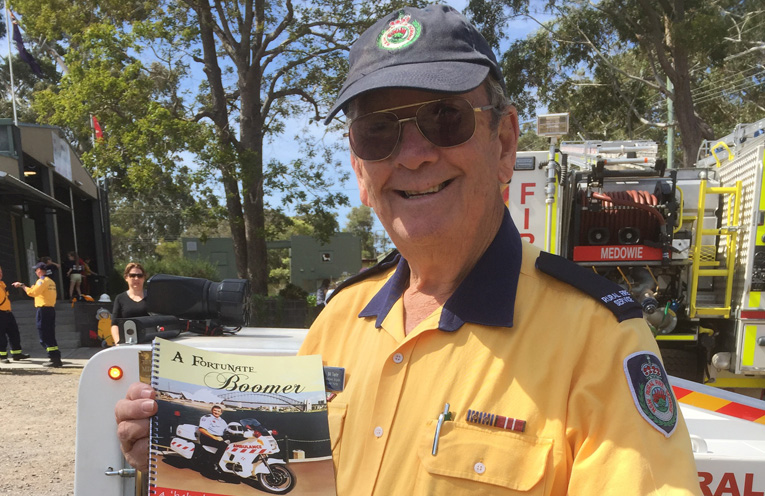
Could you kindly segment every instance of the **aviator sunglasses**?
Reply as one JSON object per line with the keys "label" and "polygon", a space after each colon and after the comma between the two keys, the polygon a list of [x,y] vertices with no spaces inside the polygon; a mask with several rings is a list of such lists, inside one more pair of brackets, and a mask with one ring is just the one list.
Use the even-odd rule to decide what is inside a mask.
{"label": "aviator sunglasses", "polygon": [[[474,134],[476,125],[475,113],[494,108],[494,104],[475,108],[467,99],[459,97],[450,97],[442,99],[386,109],[366,114],[350,121],[348,134],[351,147],[356,156],[365,161],[379,161],[390,157],[396,149],[400,140],[403,122],[414,121],[421,134],[433,145],[444,148],[455,147],[468,141]],[[414,117],[400,118],[392,111],[418,106]]]}

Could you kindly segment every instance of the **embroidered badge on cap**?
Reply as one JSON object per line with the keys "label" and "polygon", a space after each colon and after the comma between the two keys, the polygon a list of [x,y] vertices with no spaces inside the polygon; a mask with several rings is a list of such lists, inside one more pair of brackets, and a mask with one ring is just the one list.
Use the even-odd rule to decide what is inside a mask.
{"label": "embroidered badge on cap", "polygon": [[388,50],[394,50],[406,47],[418,39],[421,32],[421,26],[419,22],[415,20],[411,20],[411,16],[402,12],[399,14],[399,18],[389,23],[389,27],[383,30],[378,38],[378,47]]}
{"label": "embroidered badge on cap", "polygon": [[659,359],[655,354],[648,352],[640,352],[629,355],[624,361],[624,369],[636,407],[645,420],[668,438],[676,429],[678,411],[677,404],[666,374]]}

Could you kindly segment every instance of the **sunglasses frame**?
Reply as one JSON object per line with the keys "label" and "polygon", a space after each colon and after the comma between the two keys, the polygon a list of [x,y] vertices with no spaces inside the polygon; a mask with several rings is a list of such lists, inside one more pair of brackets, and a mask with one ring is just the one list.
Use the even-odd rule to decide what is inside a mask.
{"label": "sunglasses frame", "polygon": [[[387,156],[377,159],[366,159],[360,156],[349,139],[349,144],[355,155],[366,162],[376,162],[388,159],[395,153],[398,148],[401,141],[401,135],[403,128],[403,123],[414,121],[417,128],[421,135],[430,143],[440,148],[452,148],[462,145],[471,139],[475,133],[476,123],[474,117],[473,129],[469,137],[464,141],[455,145],[441,146],[434,143],[424,134],[417,120],[417,114],[423,106],[434,103],[451,100],[462,100],[468,104],[474,113],[477,113],[496,108],[496,105],[492,104],[476,107],[467,99],[459,96],[453,96],[422,102],[373,111],[348,121],[348,131],[342,136],[350,138],[350,134],[351,128],[354,122],[369,115],[385,113],[395,115],[398,125],[398,136],[395,145]],[[415,111],[415,115],[410,117],[400,118],[392,111],[413,107],[418,107]]]}

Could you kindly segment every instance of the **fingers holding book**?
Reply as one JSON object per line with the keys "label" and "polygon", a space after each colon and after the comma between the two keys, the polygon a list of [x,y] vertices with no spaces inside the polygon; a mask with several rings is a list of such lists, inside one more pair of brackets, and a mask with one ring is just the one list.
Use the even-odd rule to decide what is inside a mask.
{"label": "fingers holding book", "polygon": [[148,463],[150,418],[157,410],[157,404],[154,400],[156,393],[151,386],[141,383],[134,383],[129,388],[124,399],[120,400],[115,407],[115,418],[118,426],[117,431],[121,449],[128,463],[138,469],[144,471],[148,469]]}

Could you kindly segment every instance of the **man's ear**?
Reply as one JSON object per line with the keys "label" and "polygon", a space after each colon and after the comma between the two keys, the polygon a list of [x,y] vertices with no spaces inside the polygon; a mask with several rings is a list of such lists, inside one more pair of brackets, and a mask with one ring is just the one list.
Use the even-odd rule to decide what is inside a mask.
{"label": "man's ear", "polygon": [[363,174],[363,170],[360,165],[359,160],[353,152],[350,155],[351,160],[351,164],[355,174],[359,190],[360,200],[364,206],[372,207],[372,206],[369,200],[369,195],[364,183]]}
{"label": "man's ear", "polygon": [[501,149],[500,162],[498,170],[499,181],[504,184],[509,182],[512,177],[516,160],[516,154],[519,135],[519,129],[518,118],[516,110],[513,106],[509,106],[506,111],[505,115],[501,118],[498,129],[498,138],[501,144]]}

